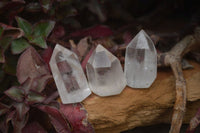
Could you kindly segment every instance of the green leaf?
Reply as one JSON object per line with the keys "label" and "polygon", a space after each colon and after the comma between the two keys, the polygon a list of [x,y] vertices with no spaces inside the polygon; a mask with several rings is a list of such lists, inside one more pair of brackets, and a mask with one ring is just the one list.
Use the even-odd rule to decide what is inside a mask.
{"label": "green leaf", "polygon": [[4,52],[7,48],[8,48],[10,43],[11,43],[12,39],[9,37],[4,37],[0,39],[0,46]]}
{"label": "green leaf", "polygon": [[25,35],[25,37],[27,37],[31,36],[32,32],[32,25],[26,20],[19,17],[16,17],[16,21],[17,21],[19,27],[24,31]]}
{"label": "green leaf", "polygon": [[6,56],[6,61],[3,65],[3,68],[5,72],[11,75],[15,75],[16,73],[16,69],[18,58],[16,55],[8,55],[10,56]]}
{"label": "green leaf", "polygon": [[48,22],[44,21],[46,22],[41,22],[35,25],[34,28],[34,32],[33,33],[34,37],[36,37],[41,36],[46,38],[50,33],[54,27],[55,23],[54,21],[46,21]]}
{"label": "green leaf", "polygon": [[12,40],[10,37],[4,37],[0,39],[0,63],[5,63],[5,57],[4,53],[9,46],[9,45]]}
{"label": "green leaf", "polygon": [[30,43],[32,43],[42,48],[47,48],[47,46],[46,42],[44,38],[40,36],[41,37],[36,37],[31,39],[30,41],[29,39]]}
{"label": "green leaf", "polygon": [[18,102],[22,102],[24,98],[24,91],[23,90],[18,88],[19,87],[12,86],[14,87],[12,87],[9,89],[5,91],[5,94],[12,99]]}
{"label": "green leaf", "polygon": [[40,93],[32,91],[30,91],[26,100],[31,103],[37,103],[41,102],[46,98],[40,94]]}
{"label": "green leaf", "polygon": [[18,54],[22,52],[31,45],[23,38],[18,38],[20,39],[13,40],[11,44],[11,50],[13,54]]}

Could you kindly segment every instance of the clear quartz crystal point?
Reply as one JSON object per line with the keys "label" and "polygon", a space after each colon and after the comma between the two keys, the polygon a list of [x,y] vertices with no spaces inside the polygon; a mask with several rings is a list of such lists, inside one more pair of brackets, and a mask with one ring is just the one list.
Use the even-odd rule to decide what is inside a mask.
{"label": "clear quartz crystal point", "polygon": [[76,54],[58,44],[55,46],[50,62],[50,66],[56,85],[58,89],[59,94],[61,98],[62,103],[66,104],[71,103],[81,102],[83,100],[91,94],[91,92],[88,86],[87,80],[85,76],[77,56],[76,55]]}
{"label": "clear quartz crystal point", "polygon": [[91,90],[96,94],[100,96],[108,96],[120,94],[123,89],[125,88],[126,84],[126,80],[123,72],[122,67],[119,60],[101,45],[98,45],[96,49],[93,52],[87,63],[86,68],[89,85]]}
{"label": "clear quartz crystal point", "polygon": [[150,38],[145,32],[144,30],[141,30],[133,39],[128,45],[126,49],[125,62],[125,70],[124,70],[127,82],[127,85],[133,88],[147,88],[151,86],[157,75],[157,54],[154,44]]}

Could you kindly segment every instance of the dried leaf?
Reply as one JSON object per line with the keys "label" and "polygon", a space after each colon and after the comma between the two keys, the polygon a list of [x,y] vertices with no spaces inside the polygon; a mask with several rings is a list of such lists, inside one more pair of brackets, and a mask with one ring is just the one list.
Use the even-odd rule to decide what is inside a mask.
{"label": "dried leaf", "polygon": [[52,124],[58,133],[71,133],[71,129],[67,119],[63,116],[58,109],[50,106],[44,105],[38,105],[37,108],[44,112],[48,114]]}
{"label": "dried leaf", "polygon": [[108,27],[104,25],[96,25],[98,26],[90,27],[90,28],[77,31],[70,34],[69,38],[74,37],[82,37],[91,36],[92,38],[96,38],[107,37],[113,35],[113,34],[112,30]]}
{"label": "dried leaf", "polygon": [[13,40],[11,44],[11,50],[13,54],[18,54],[22,52],[31,45],[23,38],[18,38],[20,39]]}
{"label": "dried leaf", "polygon": [[12,99],[18,102],[22,102],[24,99],[24,90],[19,88],[15,86],[12,87],[5,91],[5,94],[11,98]]}
{"label": "dried leaf", "polygon": [[71,125],[73,130],[72,129],[72,133],[84,132],[87,133],[94,133],[94,130],[92,126],[87,120],[87,113],[84,107],[79,103],[75,104],[65,104],[67,105],[61,104],[60,109],[60,110],[69,121]]}
{"label": "dried leaf", "polygon": [[28,78],[35,79],[33,78],[39,77],[43,75],[47,74],[47,75],[51,73],[48,70],[47,64],[45,64],[45,63],[37,52],[33,47],[29,47],[20,57],[18,61],[17,68],[17,77],[19,82],[22,83]]}
{"label": "dried leaf", "polygon": [[34,121],[35,122],[32,122],[28,124],[22,129],[22,133],[47,133],[47,132],[39,123]]}

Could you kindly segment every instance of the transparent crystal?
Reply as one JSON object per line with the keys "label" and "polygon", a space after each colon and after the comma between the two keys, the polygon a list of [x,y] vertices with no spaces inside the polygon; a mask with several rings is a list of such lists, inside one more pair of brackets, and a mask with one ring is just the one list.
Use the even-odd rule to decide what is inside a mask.
{"label": "transparent crystal", "polygon": [[153,43],[149,36],[146,34],[144,30],[141,30],[133,39],[128,45],[126,49],[125,62],[125,70],[124,70],[127,82],[127,85],[134,88],[147,88],[151,86],[157,75],[157,53]]}
{"label": "transparent crystal", "polygon": [[91,92],[88,86],[87,80],[85,76],[77,56],[76,55],[76,54],[58,44],[55,47],[50,61],[50,65],[54,80],[58,89],[59,94],[61,98],[61,100],[64,104],[71,103],[81,102],[83,100],[91,94]]}
{"label": "transparent crystal", "polygon": [[96,49],[93,52],[86,66],[87,75],[90,88],[94,93],[100,96],[107,96],[120,94],[126,85],[126,81],[121,65],[119,60],[101,45],[98,45]]}

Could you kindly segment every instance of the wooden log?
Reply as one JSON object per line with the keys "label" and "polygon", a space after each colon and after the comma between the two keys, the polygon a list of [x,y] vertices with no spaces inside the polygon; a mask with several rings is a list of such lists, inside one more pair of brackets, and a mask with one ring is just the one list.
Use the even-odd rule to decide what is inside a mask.
{"label": "wooden log", "polygon": [[[84,106],[88,112],[88,119],[94,127],[96,132],[103,133],[115,133],[126,130],[134,128],[140,126],[144,126],[156,124],[161,123],[171,123],[171,117],[175,100],[175,79],[171,70],[171,69],[166,68],[164,69],[159,69],[157,77],[155,81],[150,88],[144,89],[134,89],[127,86],[120,95],[113,96],[107,97],[100,97],[94,94],[93,94],[84,101],[83,102]],[[183,123],[189,123],[190,119],[194,116],[200,104],[200,65],[192,61],[189,62],[194,66],[194,69],[184,70],[184,76],[186,80],[187,86],[187,106],[186,113],[184,117]]]}

